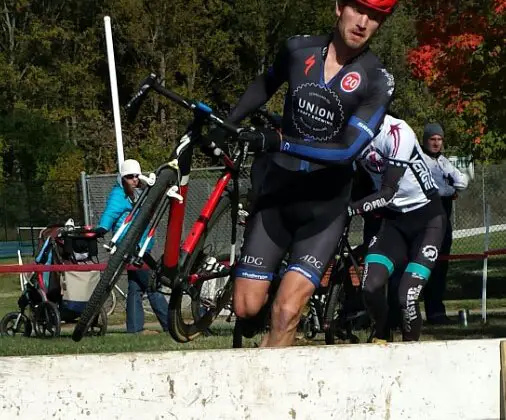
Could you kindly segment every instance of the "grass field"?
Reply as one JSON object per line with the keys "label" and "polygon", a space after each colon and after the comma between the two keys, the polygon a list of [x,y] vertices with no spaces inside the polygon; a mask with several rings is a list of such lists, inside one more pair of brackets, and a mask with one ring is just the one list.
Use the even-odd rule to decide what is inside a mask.
{"label": "grass field", "polygon": [[[120,301],[119,310],[109,319],[110,329],[105,337],[84,338],[80,343],[74,343],[70,338],[72,326],[62,326],[62,337],[54,339],[17,338],[0,338],[0,356],[47,354],[79,354],[86,353],[189,350],[230,348],[232,341],[232,324],[221,322],[217,325],[213,325],[213,335],[208,337],[200,337],[190,343],[182,344],[174,342],[171,337],[163,333],[147,336],[124,334],[124,324],[125,318]],[[467,329],[456,325],[436,327],[424,326],[422,340],[466,339],[506,337],[506,257],[491,257],[488,263],[488,296],[487,305],[489,309],[504,310],[504,315],[490,313],[487,325],[482,325],[478,314],[481,305],[482,273],[483,261],[450,261],[446,303],[448,311],[457,311],[461,309],[469,309],[473,312]],[[0,317],[8,312],[17,310],[17,300],[19,296],[19,278],[17,274],[0,274]],[[479,235],[475,237],[463,238],[455,241],[454,253],[482,252],[483,246],[483,236]],[[323,338],[319,336],[314,340],[309,341],[302,339],[297,341],[297,345],[324,345]],[[17,260],[1,260],[0,264],[15,264]],[[155,317],[147,315],[146,322],[153,322]],[[159,328],[157,324],[150,324],[150,328]],[[497,232],[502,236],[506,239],[506,233]]]}
{"label": "grass field", "polygon": [[[452,254],[460,254],[479,253],[483,252],[484,248],[485,234],[479,234],[463,238],[457,238],[453,240],[452,249]],[[506,231],[499,231],[497,232],[491,232],[489,238],[489,249],[500,249],[506,247]]]}
{"label": "grass field", "polygon": [[[59,338],[44,339],[17,337],[0,338],[0,356],[17,356],[40,355],[137,352],[218,349],[228,349],[232,347],[232,324],[222,322],[212,328],[213,335],[208,337],[202,336],[189,343],[183,344],[174,342],[171,337],[163,333],[148,336],[132,335],[117,331],[112,331],[103,337],[95,337],[85,338],[79,343],[73,342],[70,337],[70,330],[64,330]],[[479,315],[471,315],[468,327],[450,326],[440,326],[436,327],[424,326],[422,341],[493,338],[506,337],[506,315],[491,315],[487,324],[483,326],[480,321]],[[297,339],[296,345],[325,345],[323,335],[318,335],[313,341],[302,338]],[[363,341],[365,337],[361,334],[358,334]],[[394,341],[400,341],[398,334]],[[250,341],[248,346],[252,346],[253,340]]]}

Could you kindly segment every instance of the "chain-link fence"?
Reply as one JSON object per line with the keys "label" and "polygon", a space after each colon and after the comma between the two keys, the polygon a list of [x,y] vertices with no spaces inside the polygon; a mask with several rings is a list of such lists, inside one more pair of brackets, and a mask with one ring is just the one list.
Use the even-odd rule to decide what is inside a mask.
{"label": "chain-link fence", "polygon": [[497,249],[505,247],[506,229],[506,207],[504,203],[506,196],[506,184],[504,180],[506,173],[506,163],[497,165],[477,165],[474,180],[470,181],[468,188],[458,194],[458,198],[454,201],[452,218],[453,234],[454,239],[452,250],[452,254],[461,254],[484,252],[486,228],[489,224],[488,249]]}
{"label": "chain-link fence", "polygon": [[[223,168],[213,167],[212,168],[194,169],[191,173],[185,209],[185,216],[183,226],[183,239],[188,234],[193,224],[197,220],[202,208],[209,197],[222,173]],[[117,175],[86,175],[85,180],[87,196],[84,201],[88,206],[88,215],[90,224],[94,226],[98,224],[106,205],[107,199],[114,185],[120,182]],[[211,237],[207,238],[206,244],[212,242],[217,256],[223,253],[230,247],[231,222],[227,212],[226,217],[222,217],[217,226],[212,230]],[[155,233],[155,241],[152,252],[153,257],[157,259],[162,256],[165,242],[168,217],[168,210],[162,218]],[[240,178],[240,190],[246,190],[249,186],[249,173],[244,172]],[[109,255],[101,246],[99,252],[99,258],[101,262],[106,262]],[[126,274],[120,280],[118,284],[122,290],[126,290]],[[106,242],[111,238],[111,232],[104,237]],[[124,300],[120,300],[120,304],[124,304]]]}
{"label": "chain-link fence", "polygon": [[[88,221],[92,226],[97,224],[104,209],[107,198],[113,186],[117,181],[117,175],[84,175],[81,182],[11,183],[0,185],[0,245],[12,244],[12,257],[17,249],[25,247],[25,255],[31,255],[36,244],[38,229],[27,229],[31,227],[42,227],[55,223],[62,223],[72,216],[78,225],[86,221],[85,212],[90,216]],[[497,165],[475,165],[475,177],[454,202],[452,221],[454,236],[452,254],[470,254],[483,253],[487,239],[489,249],[503,248],[506,235],[506,207],[503,203],[506,193],[506,183],[502,180],[506,174],[506,163]],[[197,219],[202,207],[208,198],[221,174],[221,168],[193,169],[190,180],[183,231],[183,236],[187,235],[192,225]],[[456,284],[449,287],[451,294],[478,297],[483,263],[478,261],[458,261],[450,265],[449,279]],[[492,292],[496,289],[503,290],[502,258],[489,263],[489,284]],[[165,240],[167,217],[165,215],[155,235],[154,257],[161,257]],[[362,237],[362,220],[358,217],[353,220],[350,236],[352,245],[359,245]],[[249,186],[249,173],[245,172],[241,177],[241,185],[245,187]],[[217,242],[228,243],[228,239],[213,235],[212,241]],[[100,248],[100,261],[107,262],[108,254]],[[229,233],[230,226],[220,225],[218,232]],[[124,291],[126,286],[124,280],[119,284]],[[489,233],[488,238],[484,237],[488,226]],[[503,296],[502,291],[492,295]],[[454,294],[451,290],[458,285]],[[493,276],[497,270],[497,279]]]}
{"label": "chain-link fence", "polygon": [[[70,216],[79,224],[84,223],[82,183],[86,185],[88,201],[87,207],[92,225],[97,223],[104,208],[107,196],[116,181],[116,175],[85,175],[85,182],[59,181],[41,183],[37,182],[13,182],[0,184],[0,240],[5,248],[8,244],[14,249],[26,247],[27,254],[31,253],[38,230],[29,228],[43,227],[55,223],[64,223]],[[460,193],[454,204],[452,219],[454,234],[452,253],[456,254],[477,253],[484,251],[486,224],[491,225],[488,240],[490,249],[503,248],[506,234],[506,207],[503,203],[506,196],[506,185],[503,180],[506,173],[506,163],[498,165],[476,165],[474,179],[466,190]],[[189,195],[187,199],[184,232],[186,234],[197,217],[203,204],[209,196],[221,172],[220,168],[193,169],[189,187]],[[166,217],[156,235],[155,254],[160,256],[165,238],[165,229]],[[351,230],[352,243],[356,244],[361,241],[361,219],[356,217]],[[242,178],[242,182],[250,182],[246,172]]]}
{"label": "chain-link fence", "polygon": [[[499,165],[477,165],[475,169],[475,178],[469,184],[468,188],[460,193],[454,203],[452,222],[454,233],[453,254],[479,253],[484,251],[486,226],[489,222],[489,249],[501,248],[505,245],[503,239],[506,235],[506,207],[503,203],[506,196],[506,183],[502,182],[502,178],[506,175],[506,164]],[[187,234],[192,224],[197,218],[203,205],[208,198],[213,189],[215,184],[221,173],[221,168],[193,169],[190,179],[183,233]],[[86,179],[90,220],[92,225],[97,223],[105,207],[107,197],[117,179],[117,175],[88,175]],[[161,255],[165,238],[166,217],[157,230],[154,254],[157,256]],[[355,218],[351,228],[351,241],[353,245],[357,245],[361,242],[362,234],[362,222],[360,218]],[[243,186],[249,186],[249,174],[245,172],[240,179]]]}

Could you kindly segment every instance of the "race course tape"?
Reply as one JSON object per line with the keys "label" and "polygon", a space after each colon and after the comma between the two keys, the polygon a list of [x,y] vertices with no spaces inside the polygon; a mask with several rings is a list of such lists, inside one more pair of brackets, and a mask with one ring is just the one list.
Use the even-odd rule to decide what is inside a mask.
{"label": "race course tape", "polygon": [[[57,264],[53,265],[33,264],[25,264],[21,265],[7,264],[4,265],[0,264],[0,273],[41,272],[47,272],[82,271],[94,271],[92,270],[103,271],[107,268],[107,264],[103,263],[99,264]],[[439,260],[482,260],[489,256],[493,256],[506,255],[506,248],[502,249],[491,250],[483,253],[465,254],[439,255]],[[129,270],[149,269],[150,268],[146,265],[140,268],[132,265],[125,267]]]}
{"label": "race course tape", "polygon": [[94,355],[11,357],[0,358],[0,418],[75,419],[210,419],[229,420],[248,419],[277,420],[340,419],[439,420],[448,419],[471,420],[499,419],[500,412],[500,340],[469,340],[462,341],[302,347],[279,349],[249,349]]}

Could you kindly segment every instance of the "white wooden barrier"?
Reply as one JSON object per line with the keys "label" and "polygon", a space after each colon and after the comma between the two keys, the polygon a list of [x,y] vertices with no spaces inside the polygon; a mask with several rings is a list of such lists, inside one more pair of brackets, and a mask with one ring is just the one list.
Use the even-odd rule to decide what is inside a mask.
{"label": "white wooden barrier", "polygon": [[199,419],[304,420],[308,419],[467,420],[499,419],[500,413],[500,340],[470,340],[466,341],[430,342],[408,344],[299,347],[284,349],[256,349],[62,356],[10,357],[0,358],[0,419],[24,418],[31,419]]}

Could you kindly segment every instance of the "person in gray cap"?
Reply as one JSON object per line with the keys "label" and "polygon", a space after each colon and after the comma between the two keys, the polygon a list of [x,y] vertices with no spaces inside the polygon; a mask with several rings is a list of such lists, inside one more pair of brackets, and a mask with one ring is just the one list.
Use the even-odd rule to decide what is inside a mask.
{"label": "person in gray cap", "polygon": [[[457,169],[442,153],[444,138],[444,131],[441,125],[437,122],[427,124],[424,129],[423,138],[423,144],[424,158],[430,170],[438,188],[443,206],[447,215],[447,222],[445,235],[441,249],[441,255],[449,255],[452,243],[452,231],[451,216],[453,201],[457,196],[458,192],[467,188],[468,182],[468,177]],[[443,302],[443,299],[446,287],[446,278],[448,270],[448,260],[439,260],[433,270],[430,278],[424,290],[424,297],[426,317],[429,324],[448,324],[450,321],[446,314],[446,309]]]}

